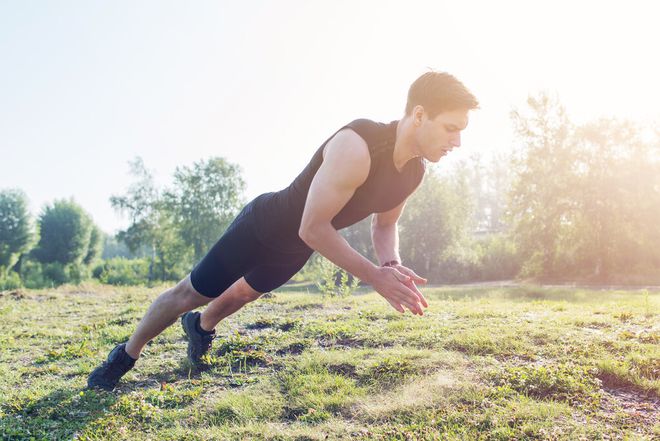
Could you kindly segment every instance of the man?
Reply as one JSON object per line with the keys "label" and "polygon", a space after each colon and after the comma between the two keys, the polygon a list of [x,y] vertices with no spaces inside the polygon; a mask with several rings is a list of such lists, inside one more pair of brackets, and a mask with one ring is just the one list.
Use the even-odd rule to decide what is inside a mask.
{"label": "man", "polygon": [[[145,345],[182,316],[182,325],[188,340],[188,358],[195,364],[209,351],[217,323],[261,295],[282,285],[301,269],[314,250],[371,286],[402,314],[407,309],[420,316],[428,304],[414,283],[427,283],[425,279],[403,265],[399,256],[397,223],[408,197],[421,183],[425,170],[425,161],[437,162],[453,148],[460,146],[460,133],[467,127],[469,111],[478,107],[477,99],[453,76],[440,72],[427,72],[410,85],[404,119],[386,124],[365,120],[356,120],[343,127],[320,146],[307,166],[289,187],[278,192],[262,194],[248,203],[218,241],[185,279],[163,293],[152,304],[127,343],[118,345],[110,353],[107,360],[90,374],[87,385],[112,390],[123,375],[132,368]],[[372,218],[372,243],[382,266],[377,266],[354,250],[337,231],[376,213]],[[207,308],[202,313],[189,311],[206,304]]]}

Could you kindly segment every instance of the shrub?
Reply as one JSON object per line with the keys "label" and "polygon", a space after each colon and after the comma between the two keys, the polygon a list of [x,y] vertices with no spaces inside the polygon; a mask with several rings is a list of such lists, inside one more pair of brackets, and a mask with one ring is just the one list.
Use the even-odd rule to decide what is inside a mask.
{"label": "shrub", "polygon": [[149,262],[145,259],[128,259],[121,257],[117,257],[105,260],[94,268],[93,273],[93,277],[98,279],[100,282],[113,285],[134,285],[143,284],[148,282],[149,268]]}
{"label": "shrub", "polygon": [[22,283],[20,277],[17,273],[13,271],[9,271],[4,275],[0,268],[0,291],[5,290],[10,290],[20,288],[22,287]]}
{"label": "shrub", "polygon": [[32,259],[26,259],[21,262],[20,277],[24,286],[31,289],[52,288],[67,283],[77,284],[90,278],[91,274],[88,266],[82,263],[64,264],[59,262],[41,263]]}
{"label": "shrub", "polygon": [[323,258],[320,260],[317,274],[316,285],[323,295],[342,297],[346,297],[352,294],[359,285],[359,280],[335,265],[329,260]]}

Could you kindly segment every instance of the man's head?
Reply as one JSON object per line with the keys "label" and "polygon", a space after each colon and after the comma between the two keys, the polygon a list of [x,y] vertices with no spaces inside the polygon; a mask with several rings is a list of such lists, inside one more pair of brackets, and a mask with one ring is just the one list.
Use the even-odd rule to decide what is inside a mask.
{"label": "man's head", "polygon": [[453,148],[460,146],[460,133],[468,125],[468,111],[478,108],[479,103],[472,93],[458,80],[448,73],[431,71],[422,75],[411,85],[408,94],[405,117],[410,119],[415,130],[415,141],[420,154],[430,161],[436,162]]}

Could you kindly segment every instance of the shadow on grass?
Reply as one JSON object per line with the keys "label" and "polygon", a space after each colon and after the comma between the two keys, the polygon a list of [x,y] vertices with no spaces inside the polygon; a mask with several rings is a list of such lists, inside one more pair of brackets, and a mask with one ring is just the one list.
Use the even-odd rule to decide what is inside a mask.
{"label": "shadow on grass", "polygon": [[118,397],[112,393],[102,391],[71,389],[57,389],[40,399],[33,399],[28,396],[7,403],[2,410],[3,415],[0,421],[0,438],[4,440],[40,439],[70,439],[87,428],[90,424],[106,415],[106,411],[117,401]]}
{"label": "shadow on grass", "polygon": [[[436,287],[428,287],[423,292],[434,298],[446,300],[474,300],[490,298],[497,299],[504,299],[523,302],[530,301],[564,301],[574,303],[586,303],[602,301],[605,297],[610,297],[615,293],[581,289],[569,287],[543,287],[530,285],[528,286],[523,285],[515,287],[454,287],[450,286]],[[643,296],[642,292],[626,292],[626,297]]]}

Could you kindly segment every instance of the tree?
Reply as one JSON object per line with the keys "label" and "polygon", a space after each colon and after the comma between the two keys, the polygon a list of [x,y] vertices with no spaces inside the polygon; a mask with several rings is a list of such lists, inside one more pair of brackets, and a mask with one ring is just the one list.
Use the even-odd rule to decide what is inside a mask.
{"label": "tree", "polygon": [[94,224],[92,224],[92,229],[91,231],[89,244],[87,253],[83,259],[83,263],[89,266],[95,263],[97,259],[98,259],[102,256],[105,239],[105,234]]}
{"label": "tree", "polygon": [[642,128],[630,122],[608,118],[588,123],[578,128],[577,135],[576,160],[579,164],[580,180],[575,196],[580,207],[579,216],[576,220],[579,230],[572,239],[576,265],[596,280],[606,282],[621,275],[656,270],[660,267],[660,253],[651,245],[660,241],[660,232],[657,225],[660,214],[660,162],[654,155],[653,144],[642,140]]}
{"label": "tree", "polygon": [[163,195],[163,207],[171,216],[184,242],[192,246],[195,261],[200,260],[208,250],[218,239],[238,212],[244,202],[242,195],[245,188],[245,184],[241,176],[239,167],[228,162],[222,158],[212,158],[196,162],[190,167],[176,167],[173,186]]}
{"label": "tree", "polygon": [[631,122],[613,119],[602,119],[578,126],[571,124],[558,100],[540,95],[528,99],[530,113],[513,112],[512,116],[524,146],[515,165],[516,176],[509,207],[515,239],[524,261],[522,274],[547,279],[590,279],[600,282],[627,281],[657,273],[660,263],[660,254],[652,244],[660,241],[660,231],[657,226],[660,215],[660,160],[657,148],[660,141],[645,141],[642,136],[642,128]]}
{"label": "tree", "polygon": [[570,195],[576,185],[576,165],[572,149],[574,128],[568,119],[565,110],[558,100],[545,94],[528,97],[529,115],[518,110],[512,111],[512,118],[517,133],[524,146],[514,159],[515,180],[512,185],[512,191],[509,206],[510,219],[513,227],[513,235],[524,262],[523,273],[530,276],[553,277],[561,271],[561,237],[566,235],[574,226],[571,221],[578,209],[574,199]]}
{"label": "tree", "polygon": [[30,221],[27,198],[22,191],[9,189],[0,191],[0,276],[14,266],[22,254],[27,252],[32,245],[34,238],[34,233]]}
{"label": "tree", "polygon": [[137,180],[129,186],[125,195],[118,196],[114,195],[110,197],[110,202],[114,209],[123,214],[128,214],[130,221],[129,227],[117,233],[117,239],[125,244],[134,255],[142,248],[147,247],[150,251],[149,281],[154,279],[154,268],[159,246],[163,246],[158,227],[163,223],[159,219],[161,215],[159,211],[160,199],[159,192],[154,182],[153,175],[146,167],[142,158],[138,157],[129,162],[130,172]]}
{"label": "tree", "polygon": [[433,281],[441,280],[444,276],[441,272],[441,265],[446,255],[447,251],[464,240],[471,208],[469,194],[465,179],[459,174],[442,177],[433,169],[429,169],[421,186],[410,198],[400,220],[401,256],[405,264],[411,266],[417,272]]}
{"label": "tree", "polygon": [[91,219],[80,206],[72,200],[57,200],[51,205],[46,205],[39,218],[40,240],[33,254],[41,263],[59,263],[63,265],[74,264],[81,264],[89,251],[90,241],[94,227]]}
{"label": "tree", "polygon": [[370,216],[357,223],[346,228],[340,231],[340,233],[350,245],[353,248],[361,254],[374,262],[378,263],[372,243],[371,232],[371,225],[372,217]]}
{"label": "tree", "polygon": [[110,202],[113,208],[121,214],[127,214],[130,220],[130,226],[125,230],[118,232],[118,239],[125,243],[131,252],[135,253],[143,246],[154,247],[154,230],[157,224],[159,192],[154,182],[153,175],[146,167],[142,158],[138,157],[129,162],[130,172],[136,179],[129,187],[125,195],[114,195],[110,197]]}

